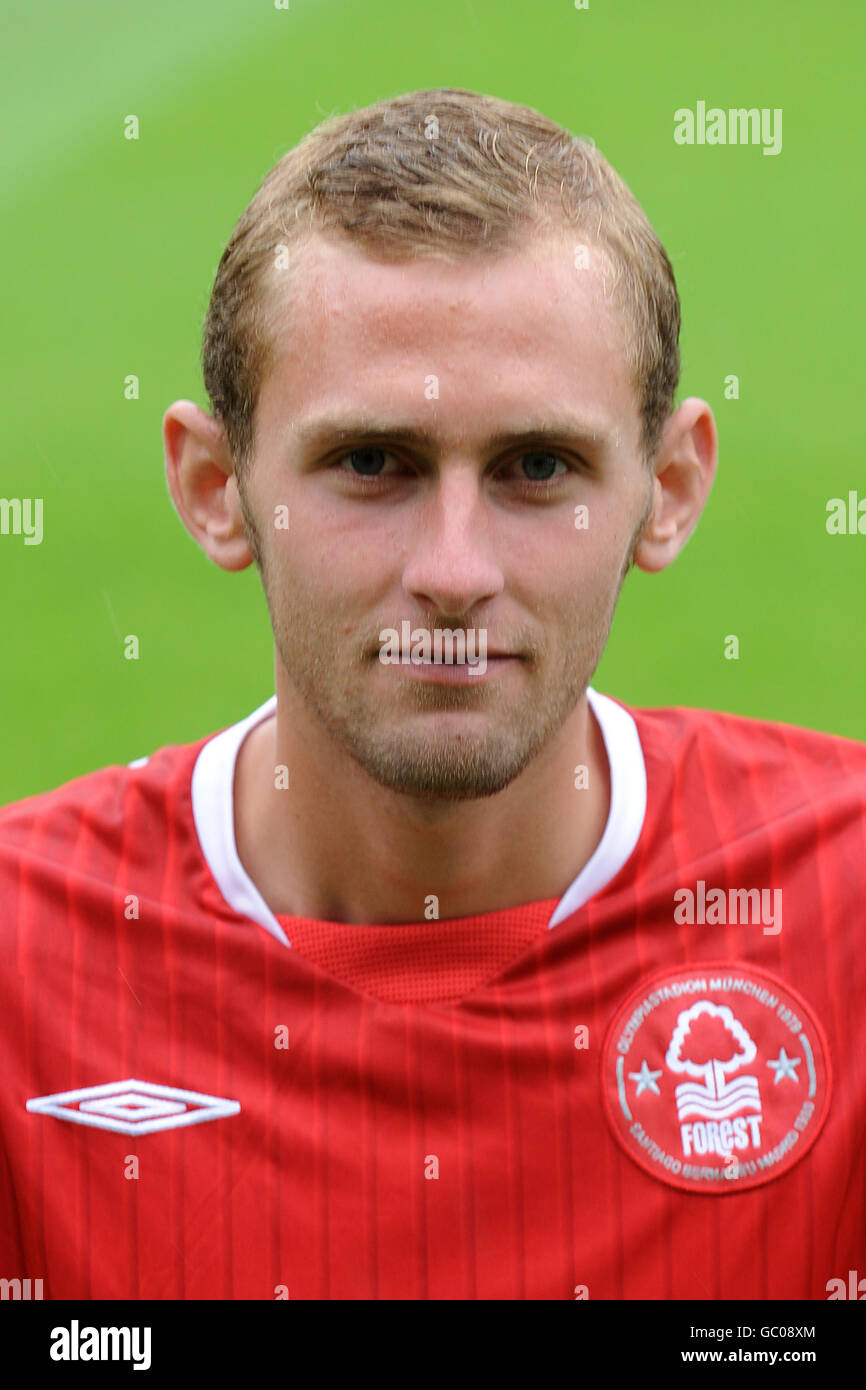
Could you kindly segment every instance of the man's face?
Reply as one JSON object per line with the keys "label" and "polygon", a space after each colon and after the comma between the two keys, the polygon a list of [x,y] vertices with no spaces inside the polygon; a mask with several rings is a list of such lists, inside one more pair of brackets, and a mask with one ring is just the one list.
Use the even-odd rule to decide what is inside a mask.
{"label": "man's face", "polygon": [[[241,493],[268,600],[278,659],[277,686],[296,691],[313,720],[382,785],[423,798],[461,799],[490,795],[506,787],[560,731],[580,700],[603,652],[620,587],[652,492],[639,444],[641,418],[626,366],[623,324],[603,296],[601,262],[576,268],[573,236],[536,239],[519,252],[443,262],[378,263],[348,244],[318,237],[304,245],[273,367],[261,391],[256,420],[256,450]],[[444,665],[382,664],[380,632],[458,627],[486,634],[487,664],[484,675]],[[288,530],[273,522],[281,505],[288,507]]]}

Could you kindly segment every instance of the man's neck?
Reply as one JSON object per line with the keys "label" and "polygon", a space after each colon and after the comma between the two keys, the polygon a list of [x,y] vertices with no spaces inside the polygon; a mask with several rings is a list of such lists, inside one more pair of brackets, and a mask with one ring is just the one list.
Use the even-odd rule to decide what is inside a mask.
{"label": "man's neck", "polygon": [[[379,786],[355,761],[334,746],[326,759],[300,721],[281,709],[250,732],[238,751],[234,782],[234,833],[241,862],[273,914],[350,923],[398,924],[424,921],[426,902],[435,894],[442,920],[486,913],[541,900],[559,899],[590,858],[602,836],[610,808],[610,771],[600,727],[585,696],[555,740],[502,793],[469,801],[427,803]],[[588,767],[588,786],[576,791],[573,770],[578,763]],[[290,770],[288,789],[281,785],[275,770],[283,765]]]}

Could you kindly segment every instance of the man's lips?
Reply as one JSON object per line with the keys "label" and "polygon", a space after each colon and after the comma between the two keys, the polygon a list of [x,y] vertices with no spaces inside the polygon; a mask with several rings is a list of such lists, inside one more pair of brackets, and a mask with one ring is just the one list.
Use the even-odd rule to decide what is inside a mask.
{"label": "man's lips", "polygon": [[[493,650],[487,649],[486,653],[482,654],[488,660],[495,658],[509,658],[520,659],[520,654],[501,650]],[[420,659],[411,657],[411,650],[400,649],[400,658],[415,661]],[[476,664],[479,658],[477,656],[474,661],[458,662],[457,661],[451,662],[444,661],[440,662],[435,662],[435,664]]]}
{"label": "man's lips", "polygon": [[[474,660],[456,661],[437,661],[423,662],[417,657],[412,657],[412,648],[401,648],[393,652],[387,664],[446,664],[450,665],[477,664],[479,659],[494,660],[503,660],[507,659],[524,660],[524,653],[502,649],[492,649],[488,647],[485,652],[480,652],[475,655]],[[372,659],[380,660],[380,649],[369,650],[368,655]]]}

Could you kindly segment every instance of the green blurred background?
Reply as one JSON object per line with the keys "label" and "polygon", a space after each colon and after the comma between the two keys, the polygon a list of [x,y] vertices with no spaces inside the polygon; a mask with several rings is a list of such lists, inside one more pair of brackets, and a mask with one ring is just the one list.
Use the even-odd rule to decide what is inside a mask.
{"label": "green blurred background", "polygon": [[[266,171],[322,117],[418,87],[445,85],[471,88],[535,106],[577,134],[590,135],[636,193],[672,258],[684,306],[682,395],[700,394],[714,406],[721,442],[720,473],[699,529],[675,565],[662,575],[631,574],[594,685],[634,705],[688,704],[784,721],[866,740],[863,696],[866,536],[828,536],[826,501],[866,487],[862,416],[864,206],[862,136],[863,8],[858,0],[824,5],[743,0],[714,5],[542,1],[520,5],[464,0],[408,8],[394,0],[292,0],[289,10],[237,0],[153,0],[133,7],[92,0],[72,6],[51,1],[3,16],[5,402],[1,497],[44,497],[44,540],[38,547],[1,535],[3,740],[0,803],[54,786],[87,771],[201,737],[242,717],[273,693],[272,650],[267,613],[255,570],[226,575],[206,559],[179,524],[165,485],[160,420],[168,403],[185,396],[207,406],[198,364],[201,324],[222,246]],[[673,111],[703,99],[710,106],[784,108],[782,153],[768,158],[758,146],[679,147],[673,141]],[[122,636],[139,636],[140,660],[124,660]],[[140,376],[140,400],[123,398],[128,373]],[[141,139],[123,139],[124,117],[140,119]],[[724,660],[724,637],[740,639],[740,660]],[[723,398],[728,373],[740,378],[740,399]]]}

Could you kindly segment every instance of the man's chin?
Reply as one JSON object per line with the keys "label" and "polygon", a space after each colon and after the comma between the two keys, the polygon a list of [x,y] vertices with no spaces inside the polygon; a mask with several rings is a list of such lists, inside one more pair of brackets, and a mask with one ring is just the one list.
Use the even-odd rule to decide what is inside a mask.
{"label": "man's chin", "polygon": [[536,750],[486,752],[465,738],[461,748],[456,748],[454,742],[437,744],[432,741],[414,751],[404,743],[388,748],[351,748],[352,755],[362,768],[380,785],[399,794],[425,801],[464,801],[491,797],[502,791],[519,776],[531,760]]}
{"label": "man's chin", "polygon": [[381,786],[395,793],[425,803],[462,802],[490,798],[504,790],[519,774],[488,776],[467,778],[459,773],[453,776],[431,775],[421,770],[382,771],[382,769],[367,769]]}

